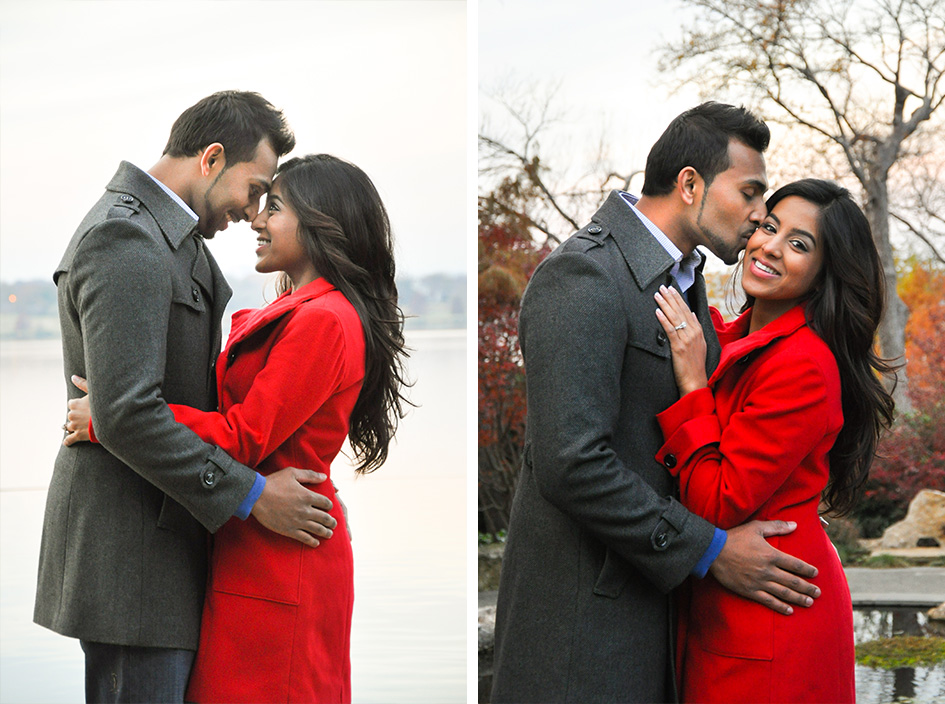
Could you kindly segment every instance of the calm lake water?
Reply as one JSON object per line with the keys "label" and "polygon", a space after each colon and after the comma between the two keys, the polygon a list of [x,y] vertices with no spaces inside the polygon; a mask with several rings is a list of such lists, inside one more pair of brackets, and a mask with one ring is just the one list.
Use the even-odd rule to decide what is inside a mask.
{"label": "calm lake water", "polygon": [[[348,507],[353,536],[356,596],[352,640],[353,697],[355,702],[462,702],[466,700],[466,409],[466,331],[425,331],[408,334],[408,344],[415,350],[409,365],[416,382],[410,396],[419,406],[404,419],[386,465],[372,475],[356,479],[343,461],[333,466],[333,477]],[[43,510],[64,414],[65,387],[59,341],[14,341],[0,344],[0,635],[0,701],[9,704],[77,702],[84,700],[82,653],[77,642],[32,624],[32,611]]]}
{"label": "calm lake water", "polygon": [[[903,701],[912,704],[945,704],[945,666],[925,667],[911,667],[888,670],[856,665],[856,694],[858,704],[880,704]],[[915,636],[937,635],[938,632],[929,628],[929,621],[925,612],[929,609],[903,608],[878,609],[877,608],[854,608],[854,631],[856,644],[879,639],[902,635]]]}

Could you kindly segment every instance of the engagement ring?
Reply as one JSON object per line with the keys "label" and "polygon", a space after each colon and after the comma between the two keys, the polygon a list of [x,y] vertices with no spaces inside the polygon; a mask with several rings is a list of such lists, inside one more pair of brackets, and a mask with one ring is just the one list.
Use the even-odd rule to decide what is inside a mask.
{"label": "engagement ring", "polygon": [[685,321],[674,327],[674,330],[678,331],[683,329],[687,327],[687,323]]}

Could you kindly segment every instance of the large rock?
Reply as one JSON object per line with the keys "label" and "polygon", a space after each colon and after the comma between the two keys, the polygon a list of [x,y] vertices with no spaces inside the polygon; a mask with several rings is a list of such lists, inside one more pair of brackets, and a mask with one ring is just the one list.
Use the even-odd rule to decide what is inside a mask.
{"label": "large rock", "polygon": [[927,612],[928,620],[926,626],[926,631],[928,635],[936,636],[941,638],[945,638],[945,601],[938,606],[933,608]]}
{"label": "large rock", "polygon": [[927,489],[919,492],[910,504],[906,517],[886,530],[880,542],[880,547],[890,549],[918,547],[920,539],[924,547],[945,546],[945,492]]}
{"label": "large rock", "polygon": [[494,634],[495,628],[496,610],[496,606],[485,606],[478,609],[478,648],[480,652],[490,652],[494,647],[494,642],[495,638]]}
{"label": "large rock", "polygon": [[495,615],[496,611],[496,606],[479,607],[478,619],[478,704],[487,704],[490,700],[493,677]]}

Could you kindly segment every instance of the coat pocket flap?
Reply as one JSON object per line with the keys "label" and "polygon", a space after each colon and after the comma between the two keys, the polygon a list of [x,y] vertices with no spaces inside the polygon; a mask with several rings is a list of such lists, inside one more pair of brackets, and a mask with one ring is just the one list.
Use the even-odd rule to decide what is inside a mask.
{"label": "coat pocket flap", "polygon": [[754,660],[772,660],[774,653],[774,618],[787,618],[760,604],[738,596],[721,586],[710,574],[694,586],[688,622],[690,637],[701,649],[719,655]]}
{"label": "coat pocket flap", "polygon": [[611,549],[607,548],[603,566],[593,589],[593,593],[599,596],[615,599],[619,597],[629,578],[630,572],[629,564],[621,557]]}
{"label": "coat pocket flap", "polygon": [[207,306],[208,304],[207,295],[198,282],[188,277],[185,279],[174,277],[172,280],[172,299],[173,303],[186,306],[197,312],[204,312],[208,310]]}
{"label": "coat pocket flap", "polygon": [[245,521],[231,518],[215,536],[211,563],[212,577],[211,584],[214,591],[227,593],[298,606],[300,600],[301,565],[303,549],[309,549],[297,541],[260,527],[252,516]]}
{"label": "coat pocket flap", "polygon": [[165,495],[163,499],[158,521],[158,527],[166,530],[177,531],[192,525],[195,519],[191,515],[183,506],[169,496]]}
{"label": "coat pocket flap", "polygon": [[[634,330],[628,338],[627,342],[628,346],[641,350],[660,358],[667,359],[670,357],[670,347],[668,339],[665,333],[658,324],[655,328],[648,325],[642,326],[642,329]],[[656,320],[654,313],[654,321]]]}

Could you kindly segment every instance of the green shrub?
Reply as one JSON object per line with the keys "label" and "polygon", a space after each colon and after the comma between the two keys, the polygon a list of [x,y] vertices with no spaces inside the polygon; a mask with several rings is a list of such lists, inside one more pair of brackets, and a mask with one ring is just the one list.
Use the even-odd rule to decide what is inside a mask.
{"label": "green shrub", "polygon": [[842,564],[848,566],[856,563],[868,556],[869,551],[862,547],[860,543],[860,532],[856,522],[851,519],[827,516],[829,523],[825,528],[826,533],[838,551]]}
{"label": "green shrub", "polygon": [[862,643],[856,646],[856,663],[870,667],[889,669],[920,666],[931,666],[945,662],[945,638],[914,636],[898,636]]}

